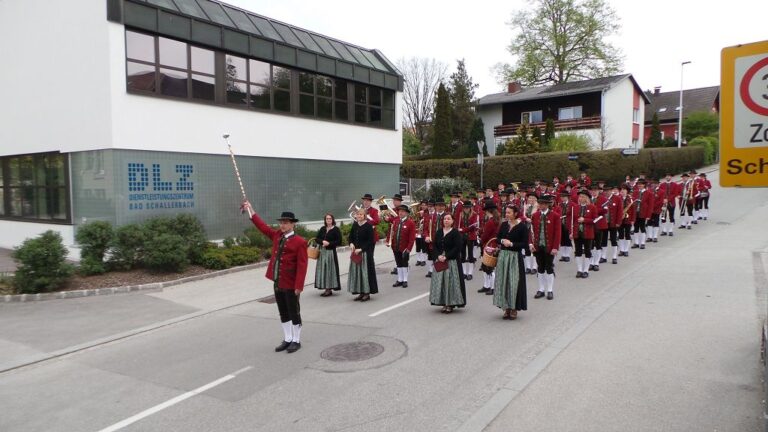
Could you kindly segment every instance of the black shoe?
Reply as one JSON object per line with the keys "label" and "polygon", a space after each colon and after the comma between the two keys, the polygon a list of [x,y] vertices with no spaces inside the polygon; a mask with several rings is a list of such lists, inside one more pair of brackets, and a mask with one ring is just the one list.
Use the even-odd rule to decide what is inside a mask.
{"label": "black shoe", "polygon": [[640,245],[640,249],[645,249],[646,248],[644,244],[642,245]]}
{"label": "black shoe", "polygon": [[407,288],[408,286],[408,282],[402,282],[401,287],[403,288]]}
{"label": "black shoe", "polygon": [[607,259],[605,258],[600,258],[599,263],[607,263]]}
{"label": "black shoe", "polygon": [[699,221],[696,220],[692,221],[692,224],[698,224],[698,222]]}
{"label": "black shoe", "polygon": [[618,260],[616,259],[612,259],[612,264],[618,264]]}
{"label": "black shoe", "polygon": [[494,289],[490,289],[484,294],[489,295],[493,295],[494,293]]}
{"label": "black shoe", "polygon": [[541,298],[545,296],[545,293],[542,291],[537,291],[537,292],[534,297],[536,299]]}
{"label": "black shoe", "polygon": [[669,234],[670,237],[674,236],[674,234],[675,233],[671,232]]}
{"label": "black shoe", "polygon": [[395,283],[391,286],[394,287],[399,287],[403,285],[403,282],[399,281]]}
{"label": "black shoe", "polygon": [[681,229],[685,229],[685,225],[682,225],[677,228]]}
{"label": "black shoe", "polygon": [[547,300],[553,300],[554,296],[553,297],[553,292],[548,292],[546,298],[547,296]]}
{"label": "black shoe", "polygon": [[641,247],[637,244],[633,244],[631,247],[631,249],[635,249]]}
{"label": "black shoe", "polygon": [[705,221],[709,219],[706,217],[704,217],[703,220],[705,220]]}
{"label": "black shoe", "polygon": [[687,225],[687,229],[690,230],[693,228],[689,225],[688,227]]}
{"label": "black shoe", "polygon": [[663,232],[659,235],[663,236],[667,236],[668,234],[667,232]]}
{"label": "black shoe", "polygon": [[583,272],[582,274],[582,278],[587,278],[589,277],[589,273],[587,272]]}
{"label": "black shoe", "polygon": [[581,278],[583,277],[582,272],[577,272],[576,274],[576,278]]}
{"label": "black shoe", "polygon": [[562,262],[566,262],[566,256],[565,258],[564,256],[560,258],[559,261]]}
{"label": "black shoe", "polygon": [[470,281],[473,280],[473,275],[467,275],[466,278],[466,280]]}
{"label": "black shoe", "polygon": [[389,273],[393,275],[397,274],[397,268],[395,268]]}
{"label": "black shoe", "polygon": [[284,341],[282,341],[280,345],[275,348],[275,352],[281,352],[285,350],[290,346],[292,342]]}
{"label": "black shoe", "polygon": [[428,272],[425,276],[425,277],[430,278],[432,277],[432,272]]}
{"label": "black shoe", "polygon": [[594,265],[590,264],[589,266],[589,270],[591,271],[594,270]]}
{"label": "black shoe", "polygon": [[564,260],[566,262],[570,262],[570,257],[565,257]]}
{"label": "black shoe", "polygon": [[289,346],[287,347],[286,352],[289,353],[293,353],[297,351],[301,348],[301,344],[298,342],[291,342]]}
{"label": "black shoe", "polygon": [[652,238],[653,243],[658,243],[658,238],[654,238],[653,240]]}
{"label": "black shoe", "polygon": [[486,287],[483,287],[476,292],[480,293],[484,293],[488,291],[490,289]]}
{"label": "black shoe", "polygon": [[596,265],[593,267],[593,271],[597,272],[598,271],[600,270],[598,265]]}

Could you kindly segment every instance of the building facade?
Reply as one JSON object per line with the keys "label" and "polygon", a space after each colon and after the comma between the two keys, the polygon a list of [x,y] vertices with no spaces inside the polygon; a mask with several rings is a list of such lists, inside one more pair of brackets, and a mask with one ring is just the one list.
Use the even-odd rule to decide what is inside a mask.
{"label": "building facade", "polygon": [[400,115],[403,83],[399,72],[380,51],[363,48],[211,0],[77,0],[62,2],[35,0],[7,0],[0,3],[0,50],[11,60],[0,69],[0,116],[5,120],[0,132],[0,247],[11,247],[50,228],[61,233],[67,245],[73,245],[76,226],[91,220],[105,220],[118,225],[189,212],[201,220],[212,240],[239,234],[249,225],[239,212],[240,191],[223,134],[229,134],[246,192],[257,210],[270,220],[284,210],[293,210],[302,221],[319,221],[327,211],[343,217],[350,202],[365,193],[389,194],[397,190],[401,157]]}
{"label": "building facade", "polygon": [[[651,102],[645,113],[644,125],[645,129],[644,138],[646,143],[651,134],[653,115],[656,114],[659,121],[662,139],[671,138],[676,142],[678,138],[678,133],[680,110],[680,91],[662,92],[660,87],[656,87],[653,93],[649,92],[647,94]],[[719,86],[707,87],[683,90],[683,115],[685,116],[694,112],[710,112],[714,114],[719,114],[719,96],[720,90]]]}
{"label": "building facade", "polygon": [[548,118],[554,121],[556,135],[563,133],[571,133],[587,136],[593,149],[625,148],[629,147],[640,148],[643,142],[643,122],[645,105],[650,102],[630,73],[616,76],[538,87],[524,88],[518,83],[510,83],[506,92],[487,95],[478,100],[477,113],[483,119],[489,152],[495,153],[495,148],[505,143],[507,139],[514,137],[521,123],[527,123],[532,127],[538,127],[543,131]]}

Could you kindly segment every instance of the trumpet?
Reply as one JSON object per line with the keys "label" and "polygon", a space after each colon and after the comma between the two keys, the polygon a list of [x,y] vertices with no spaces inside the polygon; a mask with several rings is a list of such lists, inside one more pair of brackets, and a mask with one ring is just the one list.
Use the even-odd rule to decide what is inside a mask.
{"label": "trumpet", "polygon": [[385,195],[383,195],[377,199],[376,202],[379,207],[379,209],[383,211],[387,210],[392,215],[396,217],[397,217],[397,213],[391,206],[387,200]]}
{"label": "trumpet", "polygon": [[666,203],[662,205],[662,207],[660,217],[660,222],[662,223],[666,223],[668,215],[668,203]]}
{"label": "trumpet", "polygon": [[351,219],[354,219],[355,214],[361,207],[360,205],[356,205],[356,200],[353,200],[347,210]]}

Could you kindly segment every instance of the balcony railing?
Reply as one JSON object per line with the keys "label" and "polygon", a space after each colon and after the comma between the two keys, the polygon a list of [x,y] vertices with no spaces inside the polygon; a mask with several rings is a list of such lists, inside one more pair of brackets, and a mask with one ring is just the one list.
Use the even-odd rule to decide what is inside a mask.
{"label": "balcony railing", "polygon": [[[555,131],[559,131],[600,128],[601,124],[601,116],[595,116],[593,117],[588,117],[564,120],[554,120]],[[520,124],[508,124],[496,126],[494,128],[494,137],[512,136],[516,135]],[[530,123],[528,128],[539,127],[542,131],[544,131],[546,124],[545,122],[539,122],[535,123]]]}

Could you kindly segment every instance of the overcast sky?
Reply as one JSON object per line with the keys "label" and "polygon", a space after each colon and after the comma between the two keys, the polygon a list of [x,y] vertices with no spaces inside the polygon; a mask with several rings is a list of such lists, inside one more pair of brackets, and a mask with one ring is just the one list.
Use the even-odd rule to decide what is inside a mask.
{"label": "overcast sky", "polygon": [[[506,50],[514,34],[507,24],[513,12],[522,8],[530,8],[532,3],[525,0],[480,0],[476,1],[398,0],[375,2],[344,0],[311,1],[303,0],[224,0],[231,4],[279,20],[367,48],[377,48],[394,62],[401,57],[431,57],[449,65],[449,73],[455,69],[456,60],[464,58],[470,75],[479,86],[476,97],[502,90],[491,70],[494,63],[514,61]],[[719,85],[720,50],[724,47],[768,39],[768,0],[697,1],[691,0],[608,0],[620,18],[621,32],[614,39],[614,43],[624,53],[624,71],[633,74],[643,90],[661,86],[663,91],[675,91],[680,89],[680,63],[690,59],[691,64],[685,66],[684,89]]]}

